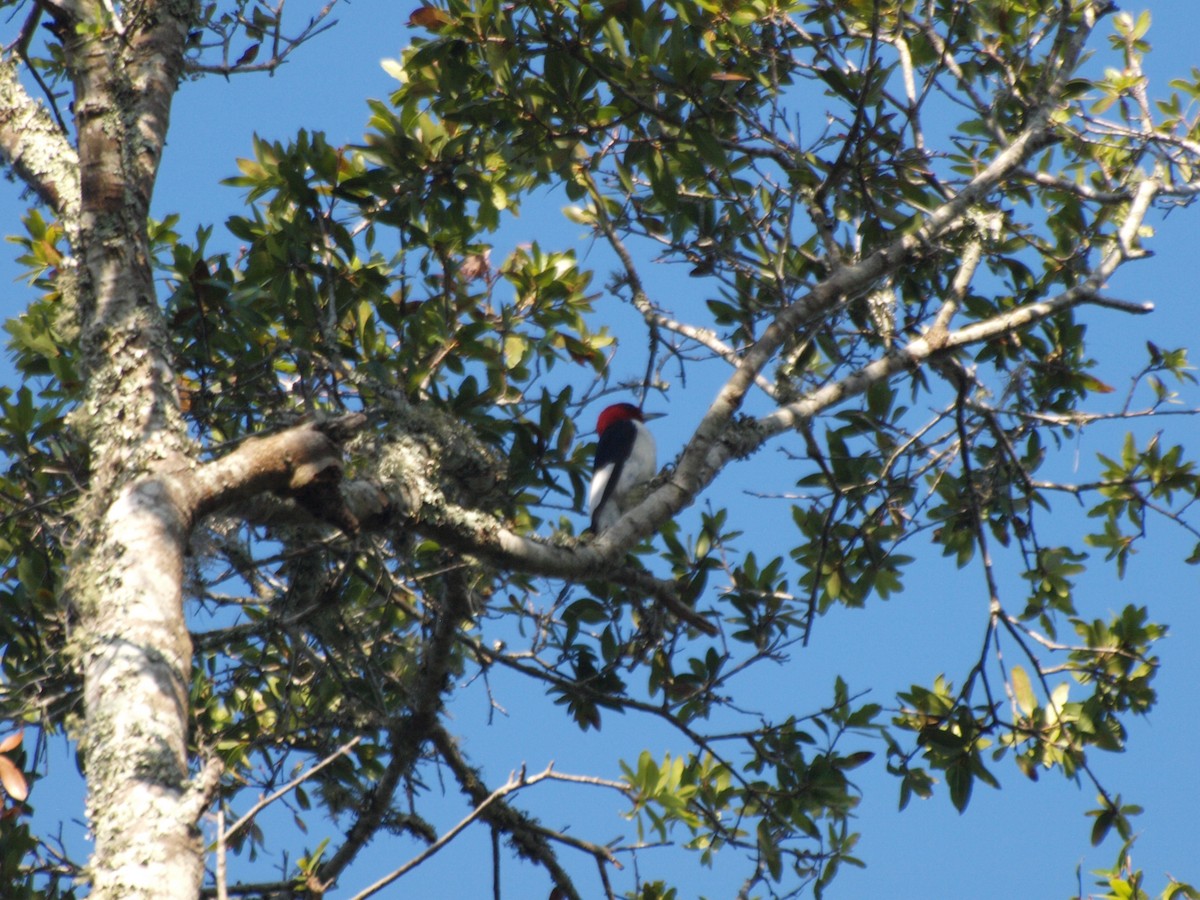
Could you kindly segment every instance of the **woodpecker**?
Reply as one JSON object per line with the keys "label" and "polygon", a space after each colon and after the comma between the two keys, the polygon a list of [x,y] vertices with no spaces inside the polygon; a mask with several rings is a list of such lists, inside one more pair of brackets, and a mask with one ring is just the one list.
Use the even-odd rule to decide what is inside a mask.
{"label": "woodpecker", "polygon": [[655,440],[643,422],[648,418],[655,418],[658,414],[644,414],[642,410],[630,403],[620,403],[606,407],[600,414],[597,423],[598,442],[589,496],[589,508],[591,515],[591,531],[597,534],[615,524],[627,508],[630,493],[651,479],[657,471]]}

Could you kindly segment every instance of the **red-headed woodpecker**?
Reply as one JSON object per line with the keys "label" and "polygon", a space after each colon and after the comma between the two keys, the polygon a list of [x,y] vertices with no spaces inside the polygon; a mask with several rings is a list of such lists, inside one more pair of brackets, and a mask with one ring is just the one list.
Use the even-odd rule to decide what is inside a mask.
{"label": "red-headed woodpecker", "polygon": [[658,414],[644,415],[642,410],[630,403],[619,403],[608,407],[601,412],[597,424],[598,442],[589,496],[589,507],[592,519],[591,530],[597,534],[615,524],[626,509],[630,493],[651,479],[657,472],[655,440],[643,422],[648,418],[654,418]]}

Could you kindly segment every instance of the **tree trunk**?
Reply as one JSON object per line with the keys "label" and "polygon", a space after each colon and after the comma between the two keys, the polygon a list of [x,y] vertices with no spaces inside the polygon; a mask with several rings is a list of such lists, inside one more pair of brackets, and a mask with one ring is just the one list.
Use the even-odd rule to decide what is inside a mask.
{"label": "tree trunk", "polygon": [[187,464],[187,433],[178,409],[164,323],[153,282],[146,220],[194,6],[182,0],[122,5],[123,24],[96,2],[69,7],[65,46],[74,84],[81,201],[75,248],[79,269],[79,320],[86,395],[73,423],[88,440],[92,478],[76,513],[80,533],[67,589],[79,621],[75,649],[83,676],[86,713],[84,752],[89,794],[88,814],[95,841],[93,899],[196,898],[204,872],[197,820],[209,798],[191,787],[187,759],[188,695],[192,651],[182,607],[183,561],[190,520],[164,473]]}

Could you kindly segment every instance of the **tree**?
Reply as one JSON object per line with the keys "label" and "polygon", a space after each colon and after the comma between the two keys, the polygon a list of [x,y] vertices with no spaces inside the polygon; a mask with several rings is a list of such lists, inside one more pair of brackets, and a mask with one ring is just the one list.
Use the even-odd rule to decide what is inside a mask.
{"label": "tree", "polygon": [[[881,764],[897,777],[902,804],[943,788],[960,811],[1003,758],[1031,778],[1050,769],[1098,788],[1093,838],[1132,837],[1132,808],[1093,774],[1096,753],[1123,749],[1127,720],[1153,708],[1159,625],[1138,605],[1101,619],[1072,588],[1085,565],[1124,567],[1155,513],[1180,523],[1200,481],[1180,447],[1125,437],[1082,484],[1050,477],[1056,450],[1086,425],[1163,414],[1190,377],[1184,350],[1149,345],[1122,405],[1110,403],[1084,339],[1089,316],[1148,312],[1103,290],[1118,268],[1147,256],[1153,210],[1189,203],[1197,190],[1196,73],[1154,103],[1141,68],[1149,16],[1117,15],[1107,1],[668,3],[448,2],[412,14],[425,33],[394,66],[399,87],[387,103],[375,102],[364,147],[332,147],[318,133],[259,143],[240,169],[249,209],[227,222],[239,252],[205,228],[188,240],[148,213],[173,99],[185,76],[271,68],[323,27],[328,8],[291,39],[279,4],[42,0],[14,5],[27,14],[0,67],[0,151],[35,200],[19,238],[36,296],[8,327],[23,386],[0,393],[4,455],[4,716],[77,736],[96,848],[87,867],[49,855],[20,814],[26,785],[19,739],[0,743],[0,779],[11,802],[0,840],[6,896],[155,897],[321,895],[344,880],[371,841],[391,835],[426,845],[395,879],[459,834],[432,826],[430,779],[441,776],[469,799],[470,816],[545,870],[555,897],[596,894],[578,861],[595,861],[604,892],[669,897],[668,871],[613,884],[624,850],[585,828],[547,828],[519,805],[520,793],[550,779],[625,796],[641,839],[679,840],[702,859],[745,857],[744,895],[820,891],[855,854],[853,770]],[[750,672],[782,664],[829,611],[899,594],[917,549],[979,568],[988,608],[969,671],[898,690],[886,709],[837,680],[832,695],[786,717],[762,716],[738,690]],[[631,747],[621,780],[547,770],[490,784],[459,743],[444,708],[457,683],[502,669],[549,693],[585,732],[618,711],[666,724],[692,748],[664,761]],[[667,376],[720,372],[719,390],[684,447],[623,522],[591,540],[576,537],[590,445],[576,417],[610,390],[667,393]],[[771,447],[789,452],[764,489],[788,496],[795,530],[788,554],[757,553],[753,503],[701,511],[689,536],[679,520],[734,463]],[[569,198],[568,216],[611,250],[616,272],[602,292],[569,248],[525,244],[493,265],[489,243],[521,203],[549,186]],[[264,847],[255,814],[281,797],[338,823],[338,839],[295,861],[271,884],[230,885],[225,857]],[[651,362],[637,385],[609,383],[616,302],[634,313]],[[1086,501],[1097,528],[1065,543],[1043,536],[1058,501]],[[706,303],[657,297],[644,273],[651,255],[670,263]],[[1084,64],[1106,17],[1117,62],[1101,74]],[[219,812],[210,877],[198,823],[209,809]],[[996,567],[1013,566],[1031,585],[1021,597],[1000,590]],[[1142,878],[1117,866],[1108,877],[1126,895]]]}

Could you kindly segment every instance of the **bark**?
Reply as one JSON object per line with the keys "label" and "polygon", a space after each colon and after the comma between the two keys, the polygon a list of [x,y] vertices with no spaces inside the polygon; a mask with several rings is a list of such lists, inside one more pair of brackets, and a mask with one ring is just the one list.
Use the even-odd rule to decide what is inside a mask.
{"label": "bark", "polygon": [[45,203],[67,221],[77,221],[79,208],[78,160],[74,150],[46,108],[30,96],[18,79],[20,61],[15,57],[0,61],[0,152],[14,173]]}
{"label": "bark", "polygon": [[192,10],[189,3],[146,4],[136,29],[121,36],[109,25],[102,4],[78,4],[72,9],[78,20],[66,22],[64,46],[73,78],[81,203],[75,249],[80,271],[79,311],[85,396],[74,422],[91,448],[91,482],[77,512],[80,536],[67,586],[79,620],[76,650],[83,675],[86,719],[85,748],[89,818],[96,845],[91,863],[94,899],[196,897],[204,874],[197,820],[207,799],[190,785],[186,739],[192,648],[183,613],[183,562],[191,516],[161,470],[179,467],[186,458],[187,440],[174,389],[165,330],[153,287],[146,222]]}

